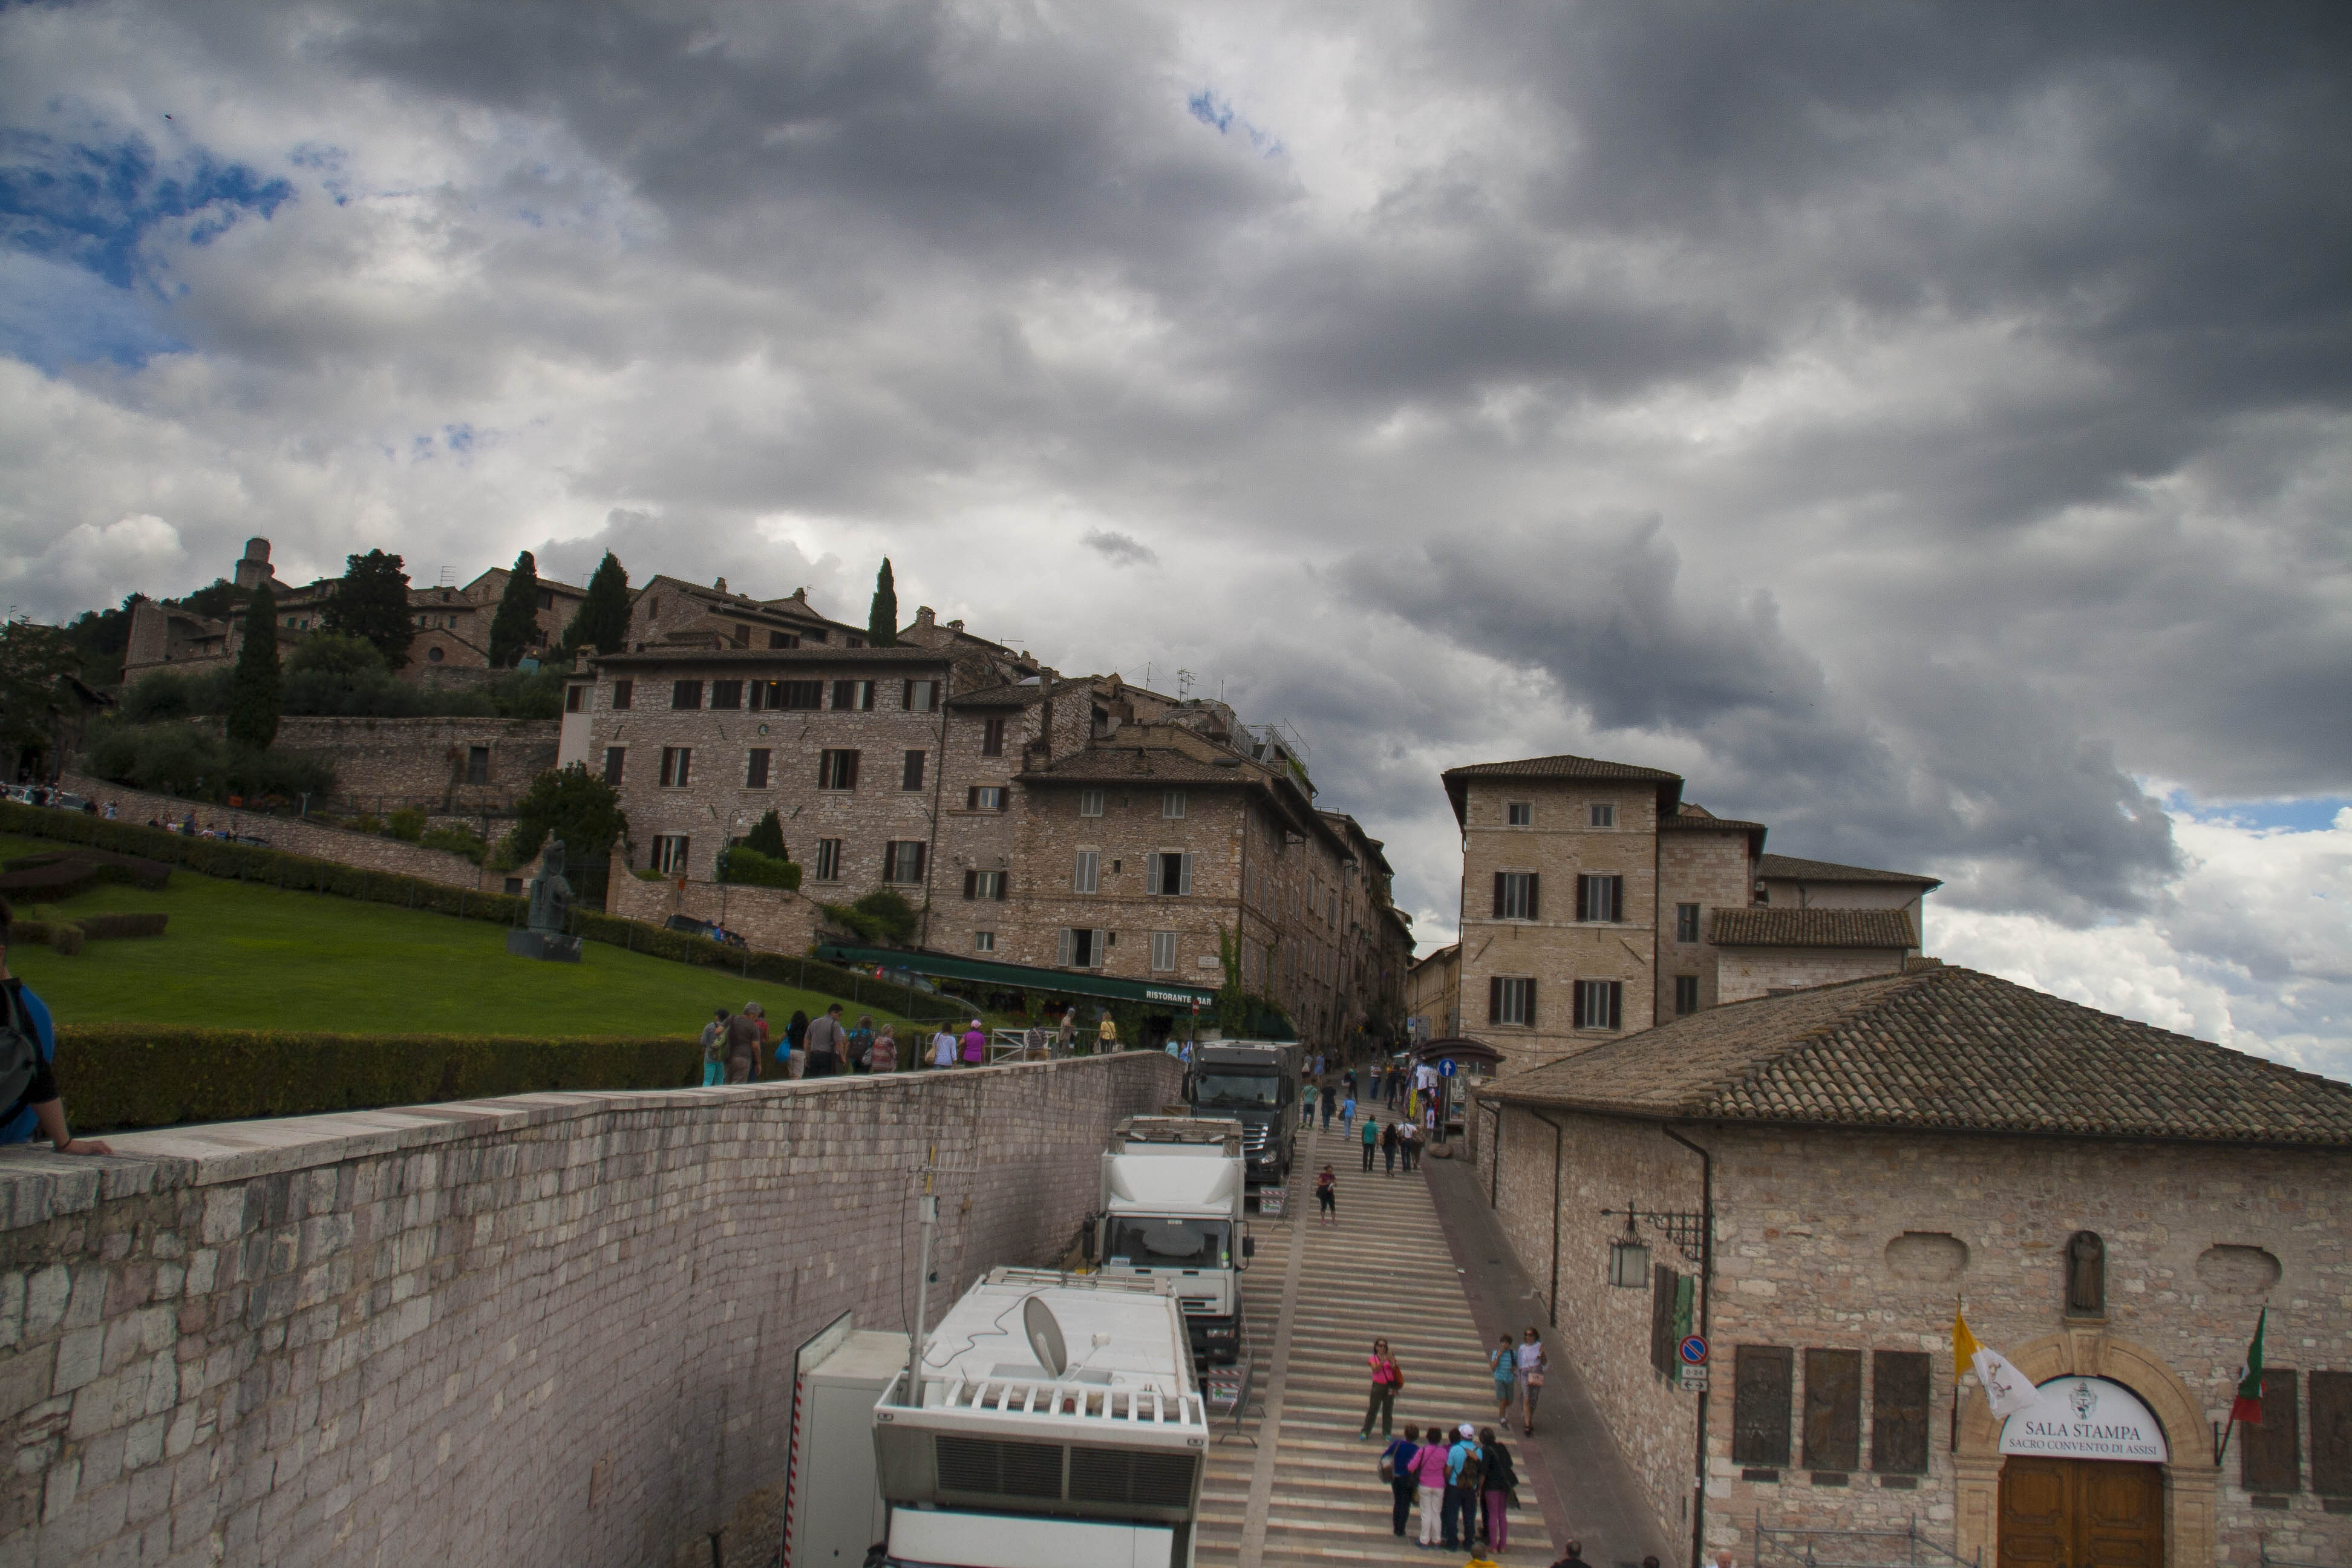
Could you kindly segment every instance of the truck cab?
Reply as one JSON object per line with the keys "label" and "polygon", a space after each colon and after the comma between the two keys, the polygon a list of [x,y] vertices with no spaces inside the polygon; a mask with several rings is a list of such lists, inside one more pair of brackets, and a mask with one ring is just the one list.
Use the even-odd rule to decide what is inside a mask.
{"label": "truck cab", "polygon": [[1296,1042],[1255,1041],[1215,1041],[1198,1044],[1187,1082],[1187,1101],[1196,1116],[1234,1119],[1242,1124],[1245,1182],[1251,1187],[1285,1185],[1289,1175],[1299,1118],[1303,1047]]}
{"label": "truck cab", "polygon": [[1255,1249],[1244,1223],[1244,1128],[1236,1120],[1131,1116],[1117,1124],[1102,1158],[1102,1205],[1095,1247],[1098,1272],[1107,1276],[1170,1281],[1183,1311],[1193,1354],[1201,1361],[1230,1365],[1239,1357],[1241,1313],[1239,1273]]}

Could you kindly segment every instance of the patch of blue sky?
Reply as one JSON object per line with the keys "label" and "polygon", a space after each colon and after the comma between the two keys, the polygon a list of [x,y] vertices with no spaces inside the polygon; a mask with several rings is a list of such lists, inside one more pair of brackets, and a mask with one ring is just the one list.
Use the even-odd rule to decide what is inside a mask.
{"label": "patch of blue sky", "polygon": [[1187,110],[1198,121],[1223,134],[1229,134],[1237,128],[1247,137],[1255,150],[1265,156],[1276,156],[1285,150],[1280,141],[1238,116],[1230,102],[1206,88],[1191,94],[1187,100]]}
{"label": "patch of blue sky", "polygon": [[475,442],[475,434],[470,424],[460,423],[444,426],[444,441],[451,451],[462,453],[470,451]]}
{"label": "patch of blue sky", "polygon": [[126,368],[135,367],[155,354],[183,352],[189,346],[169,325],[169,305],[149,288],[117,288],[89,271],[46,258],[0,250],[0,352],[52,374],[70,364],[109,361]]}
{"label": "patch of blue sky", "polygon": [[2200,802],[2185,791],[2176,790],[2165,799],[2166,809],[2200,821],[2232,826],[2252,830],[2322,831],[2333,826],[2338,815],[2352,805],[2352,797],[2333,795],[2236,802]]}

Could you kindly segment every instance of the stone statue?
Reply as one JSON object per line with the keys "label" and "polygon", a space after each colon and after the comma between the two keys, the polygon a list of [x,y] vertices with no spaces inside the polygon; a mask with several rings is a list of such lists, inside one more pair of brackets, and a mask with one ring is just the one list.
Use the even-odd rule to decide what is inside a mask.
{"label": "stone statue", "polygon": [[541,874],[532,879],[528,889],[528,929],[509,931],[507,946],[510,954],[559,962],[580,963],[582,938],[565,933],[575,895],[565,875],[566,849],[562,840],[551,840],[544,854]]}
{"label": "stone statue", "polygon": [[2077,1231],[2070,1240],[2066,1251],[2066,1285],[2064,1316],[2091,1318],[2105,1317],[2104,1245],[2100,1237],[2089,1231]]}

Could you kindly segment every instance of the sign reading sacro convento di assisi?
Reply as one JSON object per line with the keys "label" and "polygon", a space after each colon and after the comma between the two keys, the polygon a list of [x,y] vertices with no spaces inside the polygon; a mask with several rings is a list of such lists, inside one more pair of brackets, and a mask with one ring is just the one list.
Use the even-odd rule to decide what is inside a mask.
{"label": "sign reading sacro convento di assisi", "polygon": [[2148,1462],[2167,1462],[2168,1452],[2162,1428],[2141,1401],[2123,1385],[2096,1377],[2065,1376],[2039,1385],[2033,1405],[2007,1418],[1999,1446],[2002,1454]]}

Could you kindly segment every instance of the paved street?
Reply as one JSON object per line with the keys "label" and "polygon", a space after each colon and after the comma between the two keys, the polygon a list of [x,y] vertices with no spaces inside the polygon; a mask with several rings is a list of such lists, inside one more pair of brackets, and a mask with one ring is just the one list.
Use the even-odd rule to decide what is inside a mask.
{"label": "paved street", "polygon": [[[1202,1568],[1343,1561],[1381,1563],[1465,1562],[1471,1553],[1419,1550],[1415,1521],[1401,1541],[1390,1532],[1390,1493],[1374,1470],[1381,1444],[1356,1440],[1368,1387],[1364,1358],[1373,1337],[1387,1337],[1406,1374],[1397,1423],[1491,1424],[1494,1411],[1481,1334],[1423,1175],[1361,1173],[1360,1152],[1335,1133],[1306,1137],[1291,1218],[1252,1221],[1258,1249],[1245,1292],[1251,1333],[1273,1372],[1264,1385],[1265,1416],[1249,1427],[1261,1445],[1218,1444],[1204,1488],[1197,1559]],[[1513,1512],[1507,1564],[1548,1564],[1557,1556],[1523,1458],[1520,1510]],[[1311,1175],[1327,1162],[1339,1173],[1339,1226],[1315,1225]],[[1522,1446],[1514,1436],[1506,1441],[1517,1458]]]}

